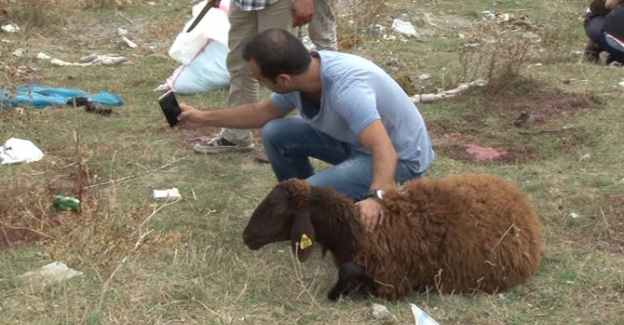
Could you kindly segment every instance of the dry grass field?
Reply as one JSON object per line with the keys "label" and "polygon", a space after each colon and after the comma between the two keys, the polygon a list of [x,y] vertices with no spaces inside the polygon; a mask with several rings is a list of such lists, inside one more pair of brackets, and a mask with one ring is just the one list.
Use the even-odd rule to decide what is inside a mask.
{"label": "dry grass field", "polygon": [[[8,11],[0,25],[13,23],[21,28],[17,33],[0,32],[0,90],[12,92],[17,85],[29,83],[80,89],[93,94],[105,90],[118,94],[125,102],[110,116],[64,105],[44,108],[25,107],[0,110],[0,145],[12,137],[30,140],[45,153],[44,159],[28,164],[0,165],[0,319],[6,324],[415,324],[407,302],[418,305],[442,325],[461,324],[497,325],[528,324],[624,324],[624,129],[622,108],[624,69],[585,63],[579,54],[586,44],[581,20],[587,1],[575,0],[542,2],[525,0],[408,1],[338,0],[341,50],[366,56],[388,71],[412,94],[436,93],[478,79],[488,79],[488,84],[436,102],[418,104],[430,130],[437,156],[425,178],[468,172],[489,172],[516,182],[532,199],[542,222],[546,250],[538,274],[526,283],[498,295],[439,295],[434,292],[410,295],[406,300],[392,303],[370,297],[352,296],[332,304],[325,296],[338,275],[329,258],[322,258],[319,250],[305,265],[296,262],[285,243],[270,245],[258,251],[249,251],[242,242],[242,231],[253,209],[276,183],[270,167],[253,159],[263,149],[259,142],[253,152],[207,156],[193,154],[188,140],[217,130],[187,131],[173,130],[164,125],[154,90],[180,65],[167,55],[168,47],[190,17],[190,1],[160,0],[0,0],[0,8]],[[23,280],[20,275],[57,260],[84,273],[80,276],[57,284]],[[112,66],[57,66],[35,57],[41,52],[71,63],[88,54],[118,54],[129,58],[129,63]],[[184,101],[206,110],[225,105],[226,90],[181,97]],[[80,213],[57,211],[51,206],[56,195],[78,196],[82,201]],[[410,39],[390,29],[394,18],[411,22],[421,35]],[[153,200],[152,190],[178,187],[183,199],[166,201]],[[383,320],[372,317],[372,304],[384,304],[392,314]],[[128,37],[139,46],[131,49],[121,43],[116,29],[128,29]],[[486,9],[500,13],[494,19],[484,19]],[[24,56],[14,56],[16,49],[23,49]]]}

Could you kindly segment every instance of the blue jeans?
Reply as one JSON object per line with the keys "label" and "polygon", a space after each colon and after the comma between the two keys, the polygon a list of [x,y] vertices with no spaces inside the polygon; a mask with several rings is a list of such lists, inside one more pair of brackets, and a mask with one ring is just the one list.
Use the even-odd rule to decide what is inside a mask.
{"label": "blue jeans", "polygon": [[[367,195],[372,179],[372,156],[367,153],[355,150],[353,145],[336,139],[316,129],[306,122],[300,116],[289,116],[268,122],[262,129],[262,143],[278,181],[282,181],[291,178],[307,179],[312,186],[328,186],[356,200],[360,200]],[[396,183],[402,183],[411,178],[418,178],[422,175],[416,171],[417,167],[415,163],[403,161],[399,161],[397,165]],[[310,161],[310,156],[335,166],[324,170],[316,172]]]}

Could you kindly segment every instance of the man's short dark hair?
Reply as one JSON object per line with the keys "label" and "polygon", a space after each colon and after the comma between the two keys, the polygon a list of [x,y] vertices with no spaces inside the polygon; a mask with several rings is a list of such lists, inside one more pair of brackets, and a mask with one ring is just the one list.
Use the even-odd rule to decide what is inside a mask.
{"label": "man's short dark hair", "polygon": [[263,31],[253,38],[244,46],[242,54],[244,60],[248,62],[253,59],[260,67],[262,76],[275,82],[279,74],[286,74],[297,75],[306,71],[311,61],[310,53],[300,40],[286,30],[274,28]]}

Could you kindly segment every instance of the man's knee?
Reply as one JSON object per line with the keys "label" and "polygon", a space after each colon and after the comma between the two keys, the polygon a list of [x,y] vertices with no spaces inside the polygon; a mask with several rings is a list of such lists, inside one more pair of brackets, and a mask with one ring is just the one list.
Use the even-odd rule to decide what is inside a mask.
{"label": "man's knee", "polygon": [[263,143],[271,143],[274,139],[278,139],[283,136],[285,123],[286,122],[284,118],[279,118],[270,121],[265,124],[262,128],[261,132],[262,138]]}

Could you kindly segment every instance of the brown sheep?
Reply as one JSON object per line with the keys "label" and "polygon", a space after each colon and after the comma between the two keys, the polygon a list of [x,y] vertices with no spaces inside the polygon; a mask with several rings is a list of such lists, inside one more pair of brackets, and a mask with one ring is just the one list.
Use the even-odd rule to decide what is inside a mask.
{"label": "brown sheep", "polygon": [[300,262],[306,261],[312,253],[314,243],[331,252],[335,263],[339,268],[339,280],[327,296],[333,301],[342,293],[346,294],[355,284],[363,285],[364,290],[389,301],[404,298],[412,290],[434,290],[440,293],[482,292],[493,293],[507,290],[521,283],[536,273],[542,254],[539,220],[526,195],[515,185],[499,177],[485,174],[466,174],[435,179],[408,180],[401,189],[388,189],[382,202],[386,216],[384,222],[373,233],[366,233],[360,224],[357,206],[348,198],[339,194],[330,188],[313,187],[304,180],[290,179],[277,185],[254,211],[243,233],[244,242],[253,251],[271,243],[290,240]]}

